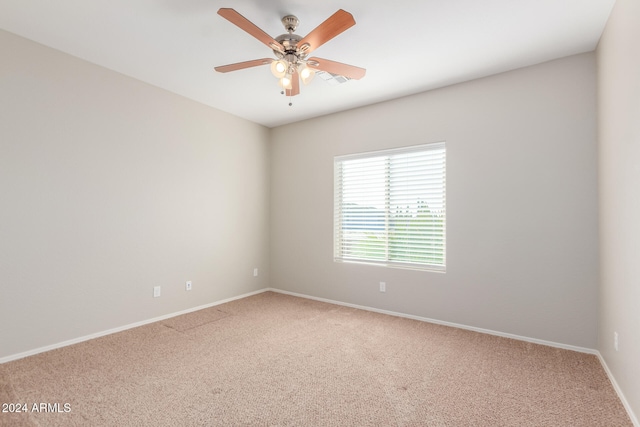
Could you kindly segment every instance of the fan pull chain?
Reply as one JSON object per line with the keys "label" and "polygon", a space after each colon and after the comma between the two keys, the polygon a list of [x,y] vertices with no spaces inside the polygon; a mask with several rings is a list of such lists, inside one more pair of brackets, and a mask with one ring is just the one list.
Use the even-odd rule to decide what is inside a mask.
{"label": "fan pull chain", "polygon": [[[293,104],[292,103],[292,97],[290,94],[289,99],[290,97],[289,102],[288,106],[289,104],[290,108]],[[283,89],[280,93],[281,95],[285,95],[286,96],[285,92]]]}

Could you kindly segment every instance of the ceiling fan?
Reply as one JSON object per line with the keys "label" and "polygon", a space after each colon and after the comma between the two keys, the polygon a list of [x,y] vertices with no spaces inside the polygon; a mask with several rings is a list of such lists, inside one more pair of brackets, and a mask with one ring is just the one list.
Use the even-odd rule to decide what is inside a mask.
{"label": "ceiling fan", "polygon": [[271,49],[277,58],[264,58],[215,67],[216,71],[223,73],[269,64],[272,71],[284,93],[288,96],[298,95],[300,91],[300,79],[305,84],[309,83],[314,76],[316,71],[323,71],[336,76],[340,76],[350,79],[360,79],[365,75],[366,69],[317,57],[306,58],[311,52],[356,24],[352,14],[340,9],[304,37],[294,34],[299,22],[298,18],[292,15],[284,16],[281,21],[287,32],[274,39],[232,8],[220,8],[218,14],[254,37]]}

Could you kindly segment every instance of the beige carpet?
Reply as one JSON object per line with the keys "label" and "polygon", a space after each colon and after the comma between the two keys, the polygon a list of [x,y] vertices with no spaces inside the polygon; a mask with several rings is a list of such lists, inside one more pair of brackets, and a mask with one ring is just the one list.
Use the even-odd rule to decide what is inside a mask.
{"label": "beige carpet", "polygon": [[[1,426],[470,426],[632,426],[599,361],[594,356],[268,292],[101,338],[0,365],[0,403],[27,403],[29,413],[0,414]],[[32,412],[33,404],[48,403],[53,412]]]}

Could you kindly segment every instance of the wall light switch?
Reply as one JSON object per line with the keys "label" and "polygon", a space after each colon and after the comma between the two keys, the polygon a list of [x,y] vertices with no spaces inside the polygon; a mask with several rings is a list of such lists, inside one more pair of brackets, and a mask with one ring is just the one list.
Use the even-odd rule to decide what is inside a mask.
{"label": "wall light switch", "polygon": [[258,276],[258,268],[254,268],[253,272],[253,276],[256,277]]}
{"label": "wall light switch", "polygon": [[380,282],[379,284],[380,288],[380,292],[386,292],[386,282]]}
{"label": "wall light switch", "polygon": [[187,291],[191,291],[192,289],[192,281],[187,281],[185,285],[185,290]]}
{"label": "wall light switch", "polygon": [[155,286],[153,289],[153,296],[156,297],[160,297],[161,295],[161,287],[159,286]]}

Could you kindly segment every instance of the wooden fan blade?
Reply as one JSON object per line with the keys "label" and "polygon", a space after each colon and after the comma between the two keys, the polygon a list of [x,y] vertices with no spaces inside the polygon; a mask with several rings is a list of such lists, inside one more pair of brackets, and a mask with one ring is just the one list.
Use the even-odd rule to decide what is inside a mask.
{"label": "wooden fan blade", "polygon": [[331,16],[312,31],[297,44],[301,47],[308,43],[309,47],[305,49],[303,48],[303,52],[309,53],[328,41],[340,34],[349,28],[355,25],[355,21],[352,15],[344,10],[340,9]]}
{"label": "wooden fan blade", "polygon": [[257,39],[269,47],[269,48],[284,52],[282,45],[250,21],[233,9],[229,8],[220,8],[217,13],[221,16],[237,26]]}
{"label": "wooden fan blade", "polygon": [[270,64],[274,60],[269,58],[262,58],[264,59],[259,59],[237,63],[221,66],[213,68],[218,72],[224,73],[243,69],[258,66]]}
{"label": "wooden fan blade", "polygon": [[334,74],[343,76],[352,79],[360,79],[366,75],[366,69],[342,63],[325,59],[314,57],[308,59],[307,65],[311,68],[322,71],[325,71]]}
{"label": "wooden fan blade", "polygon": [[293,72],[292,79],[292,89],[287,89],[286,92],[286,96],[295,96],[299,94],[300,92],[300,81],[299,76],[297,70]]}

